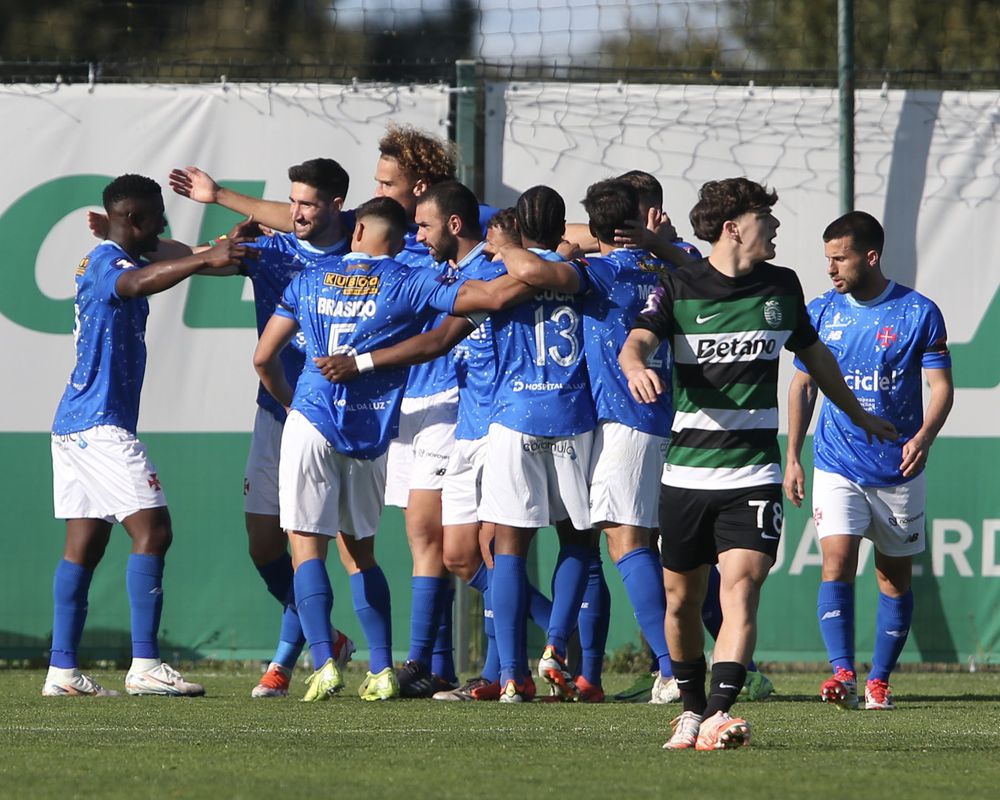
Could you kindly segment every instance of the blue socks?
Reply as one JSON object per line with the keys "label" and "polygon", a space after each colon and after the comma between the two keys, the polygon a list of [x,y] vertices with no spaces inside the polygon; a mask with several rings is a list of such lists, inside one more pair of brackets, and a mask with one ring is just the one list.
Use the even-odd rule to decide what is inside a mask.
{"label": "blue socks", "polygon": [[439,626],[436,633],[430,667],[432,673],[450,683],[457,683],[457,677],[455,668],[452,626],[453,608],[455,591],[450,577],[445,579],[446,584],[439,622]]}
{"label": "blue socks", "polygon": [[88,610],[88,593],[93,574],[91,570],[64,559],[57,566],[53,581],[54,611],[50,663],[52,667],[69,669],[77,667],[77,654]]}
{"label": "blue socks", "polygon": [[294,575],[294,586],[296,603],[302,627],[311,649],[315,669],[321,668],[332,656],[332,628],[330,619],[333,603],[333,593],[324,561],[318,558],[306,561],[300,564]]}
{"label": "blue socks", "polygon": [[429,668],[435,640],[439,626],[448,583],[444,578],[413,576],[411,580],[412,603],[411,607],[409,660],[417,661]]}
{"label": "blue socks", "polygon": [[378,565],[350,576],[350,583],[354,608],[369,646],[369,669],[372,674],[377,674],[392,665],[391,599],[388,585],[384,573]]}
{"label": "blue socks", "polygon": [[611,597],[604,575],[600,550],[591,553],[584,596],[578,615],[578,624],[582,656],[580,673],[593,686],[601,686],[603,665],[609,629],[611,609]]}
{"label": "blue socks", "polygon": [[669,679],[672,675],[669,652],[665,637],[664,620],[666,605],[661,566],[656,554],[651,548],[641,547],[628,553],[615,563],[621,576],[638,624],[656,660],[662,676]]}
{"label": "blue socks", "polygon": [[305,640],[294,599],[293,569],[290,555],[286,553],[273,561],[256,568],[265,582],[269,592],[284,606],[278,643],[273,661],[289,670],[293,669],[305,644]]}
{"label": "blue socks", "polygon": [[592,552],[585,546],[574,544],[561,544],[552,578],[552,607],[549,624],[546,635],[547,643],[553,645],[560,654],[565,656],[567,640],[575,627],[587,582],[588,570]]}
{"label": "blue socks", "polygon": [[134,659],[142,658],[159,659],[159,653],[157,637],[163,602],[162,577],[164,561],[162,557],[132,553],[128,557],[126,573],[126,586],[129,599],[131,615],[132,654]]}
{"label": "blue socks", "polygon": [[[825,581],[820,583],[817,600],[817,614],[821,634],[827,650],[829,661],[834,669],[839,667],[854,672],[855,668],[854,622],[855,616],[854,584],[840,581]],[[881,613],[881,602],[878,611]]]}
{"label": "blue socks", "polygon": [[528,597],[528,615],[533,622],[544,632],[548,630],[550,622],[550,618],[552,610],[552,601],[547,597],[536,587],[529,581],[527,585]]}
{"label": "blue socks", "polygon": [[487,585],[483,594],[484,618],[484,629],[487,641],[487,648],[481,675],[489,681],[498,681],[500,673],[500,663],[494,621],[492,584],[494,569],[486,569],[484,564],[481,568],[485,573]]}
{"label": "blue socks", "polygon": [[523,679],[527,674],[526,632],[527,590],[526,561],[522,557],[510,555],[496,555],[494,561],[492,588],[495,631],[500,662],[500,681],[503,686],[509,680]]}
{"label": "blue socks", "polygon": [[908,591],[904,596],[896,598],[880,593],[876,615],[876,635],[871,669],[867,680],[877,680],[888,681],[890,673],[894,668],[906,642],[912,618],[914,604],[912,591]]}

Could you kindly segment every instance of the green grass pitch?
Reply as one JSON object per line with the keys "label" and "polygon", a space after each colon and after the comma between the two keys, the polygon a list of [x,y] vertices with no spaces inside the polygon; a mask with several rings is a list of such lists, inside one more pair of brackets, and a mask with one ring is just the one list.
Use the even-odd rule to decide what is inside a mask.
{"label": "green grass pitch", "polygon": [[[712,753],[662,751],[661,747],[678,706],[460,703],[421,701],[363,703],[352,693],[362,676],[350,669],[346,694],[324,703],[304,704],[295,699],[250,700],[249,693],[259,674],[228,670],[188,673],[206,685],[207,698],[41,698],[42,671],[0,671],[0,797],[255,798],[329,797],[342,798],[613,798],[887,798],[894,800],[1000,797],[1000,673],[901,673],[893,681],[898,707],[894,712],[845,712],[823,706],[816,697],[821,674],[773,674],[779,694],[765,702],[738,704],[735,710],[754,726],[750,748]],[[94,672],[106,687],[122,689],[123,673]],[[606,677],[606,688],[621,690],[631,677],[616,675]],[[303,692],[301,669],[292,688],[298,698]]]}

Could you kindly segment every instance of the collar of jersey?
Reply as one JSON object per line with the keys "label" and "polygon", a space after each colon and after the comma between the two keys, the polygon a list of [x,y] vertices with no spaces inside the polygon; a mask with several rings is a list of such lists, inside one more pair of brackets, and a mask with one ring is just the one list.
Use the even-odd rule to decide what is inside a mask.
{"label": "collar of jersey", "polygon": [[884,290],[876,297],[870,300],[862,301],[855,298],[850,294],[845,295],[848,304],[858,307],[868,307],[877,305],[884,301],[896,286],[895,280],[890,280]]}
{"label": "collar of jersey", "polygon": [[457,268],[461,269],[481,254],[486,245],[486,241],[482,241],[474,247],[467,255],[456,264]]}
{"label": "collar of jersey", "polygon": [[391,258],[386,255],[372,256],[364,253],[352,252],[343,256],[343,260],[363,260],[374,261],[388,259]]}
{"label": "collar of jersey", "polygon": [[303,249],[311,252],[323,254],[330,254],[343,247],[346,241],[346,236],[330,246],[322,247],[316,246],[306,241],[296,237],[296,240]]}

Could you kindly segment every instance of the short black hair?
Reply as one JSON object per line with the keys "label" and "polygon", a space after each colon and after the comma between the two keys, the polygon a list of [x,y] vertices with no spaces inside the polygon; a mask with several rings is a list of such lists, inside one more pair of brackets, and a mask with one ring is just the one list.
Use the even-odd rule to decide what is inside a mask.
{"label": "short black hair", "polygon": [[160,185],[155,181],[147,177],[135,174],[125,174],[116,178],[103,189],[102,201],[105,210],[110,212],[113,205],[124,199],[145,199],[162,198],[162,191]]}
{"label": "short black hair", "polygon": [[697,237],[710,243],[714,243],[720,240],[724,223],[750,212],[773,207],[778,198],[777,193],[763,185],[742,177],[706,182],[699,191],[699,199],[690,212],[689,219]]}
{"label": "short black hair", "polygon": [[582,204],[589,218],[591,232],[604,244],[614,244],[615,229],[624,228],[626,220],[636,220],[639,215],[639,194],[634,187],[620,180],[614,179],[594,183],[588,188]]}
{"label": "short black hair", "polygon": [[865,212],[855,210],[841,216],[829,224],[823,232],[823,241],[828,242],[832,240],[847,237],[851,238],[852,248],[861,253],[866,253],[874,249],[881,258],[885,240],[885,235],[883,227],[875,217]]}
{"label": "short black hair", "polygon": [[663,190],[660,181],[651,174],[640,170],[633,170],[618,176],[615,180],[628,184],[638,192],[640,201],[645,201],[647,205],[663,207]]}
{"label": "short black hair", "polygon": [[358,206],[355,210],[355,216],[358,223],[371,216],[386,223],[394,234],[401,236],[405,233],[408,225],[407,216],[402,206],[394,199],[387,197],[375,197]]}
{"label": "short black hair", "polygon": [[326,158],[314,158],[288,168],[288,177],[291,182],[300,183],[310,186],[325,196],[328,201],[338,197],[346,197],[349,186],[349,176],[342,166],[335,160]]}
{"label": "short black hair", "polygon": [[487,224],[487,228],[496,228],[502,231],[515,242],[519,245],[521,244],[521,236],[516,224],[516,209],[513,207],[507,207],[496,212],[489,220]]}
{"label": "short black hair", "polygon": [[558,246],[565,232],[565,202],[558,192],[547,186],[539,185],[528,189],[519,197],[515,206],[517,223],[523,237],[537,242],[552,250]]}
{"label": "short black hair", "polygon": [[458,181],[450,180],[431,185],[425,192],[418,197],[417,204],[421,205],[427,202],[433,202],[441,213],[448,217],[455,214],[461,221],[464,230],[477,235],[481,233],[479,217],[479,205],[478,200],[472,191]]}

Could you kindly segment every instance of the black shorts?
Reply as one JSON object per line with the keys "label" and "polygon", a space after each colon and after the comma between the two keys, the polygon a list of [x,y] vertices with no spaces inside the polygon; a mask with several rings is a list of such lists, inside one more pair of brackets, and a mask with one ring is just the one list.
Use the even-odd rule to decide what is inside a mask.
{"label": "black shorts", "polygon": [[686,572],[707,564],[717,564],[719,553],[732,549],[744,549],[765,553],[775,560],[782,530],[783,512],[782,489],[780,483],[753,487],[721,490],[700,490],[661,485],[659,520],[661,539],[661,562],[664,567],[674,572]]}

